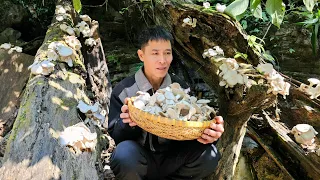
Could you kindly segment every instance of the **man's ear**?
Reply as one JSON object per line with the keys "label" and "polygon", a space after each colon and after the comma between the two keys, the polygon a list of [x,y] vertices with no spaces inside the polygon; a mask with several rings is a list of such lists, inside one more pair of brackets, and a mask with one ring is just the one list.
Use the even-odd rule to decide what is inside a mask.
{"label": "man's ear", "polygon": [[143,63],[144,59],[144,54],[142,50],[140,48],[137,52],[139,58]]}

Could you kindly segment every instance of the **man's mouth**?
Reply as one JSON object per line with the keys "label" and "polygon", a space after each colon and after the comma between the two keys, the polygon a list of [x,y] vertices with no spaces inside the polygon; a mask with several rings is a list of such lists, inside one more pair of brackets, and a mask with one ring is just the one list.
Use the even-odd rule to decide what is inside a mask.
{"label": "man's mouth", "polygon": [[165,67],[160,67],[156,69],[160,70],[165,70],[167,68]]}

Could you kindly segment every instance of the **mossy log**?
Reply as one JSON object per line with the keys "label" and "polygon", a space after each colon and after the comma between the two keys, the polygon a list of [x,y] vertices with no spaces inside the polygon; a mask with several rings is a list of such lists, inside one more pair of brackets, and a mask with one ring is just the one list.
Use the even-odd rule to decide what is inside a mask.
{"label": "mossy log", "polygon": [[[63,131],[66,127],[76,124],[82,121],[77,108],[80,99],[86,102],[93,101],[98,101],[105,105],[109,104],[110,84],[108,81],[108,68],[102,67],[102,72],[93,71],[94,73],[88,75],[86,65],[89,64],[91,69],[96,69],[98,65],[104,63],[104,55],[101,43],[97,43],[96,47],[81,52],[77,52],[77,57],[74,61],[74,67],[70,68],[63,63],[57,63],[53,72],[50,76],[36,75],[31,75],[27,84],[17,116],[7,144],[0,173],[0,179],[39,179],[43,180],[56,179],[101,179],[101,162],[100,158],[102,146],[107,144],[100,138],[102,134],[100,128],[89,125],[90,131],[98,133],[98,139],[96,150],[92,152],[83,152],[80,154],[76,154],[67,147],[61,146],[58,141],[59,133]],[[36,59],[42,59],[46,56],[49,44],[54,41],[63,41],[64,32],[60,30],[59,25],[63,23],[74,26],[79,18],[78,14],[74,10],[70,1],[66,0],[60,0],[56,3],[63,6],[68,9],[64,20],[60,22],[54,17],[51,25],[48,29],[44,42],[37,52]],[[93,98],[87,95],[89,92],[87,88],[91,82],[85,78],[98,73],[98,77],[102,77],[101,82],[95,84],[95,91],[91,92]],[[85,66],[83,57],[89,57],[90,53],[92,58],[88,58]],[[100,95],[100,91],[106,93],[106,96]],[[93,37],[100,42],[99,36]]]}

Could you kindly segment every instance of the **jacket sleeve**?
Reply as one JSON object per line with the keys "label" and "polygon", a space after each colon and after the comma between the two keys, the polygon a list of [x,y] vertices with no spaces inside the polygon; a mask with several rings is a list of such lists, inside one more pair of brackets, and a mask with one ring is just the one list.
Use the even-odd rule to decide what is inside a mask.
{"label": "jacket sleeve", "polygon": [[122,101],[119,98],[113,91],[111,94],[110,105],[110,109],[108,117],[108,131],[110,135],[115,141],[116,145],[117,144],[125,140],[134,140],[138,139],[141,133],[141,129],[137,126],[133,127],[130,127],[128,123],[123,123],[121,118],[120,117],[121,112],[121,108],[123,105]]}

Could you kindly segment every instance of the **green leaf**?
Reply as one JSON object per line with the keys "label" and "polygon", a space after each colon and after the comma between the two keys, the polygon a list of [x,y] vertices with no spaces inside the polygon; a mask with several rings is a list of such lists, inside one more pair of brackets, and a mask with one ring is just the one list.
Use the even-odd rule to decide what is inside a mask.
{"label": "green leaf", "polygon": [[235,19],[237,19],[237,16],[243,14],[246,10],[249,4],[249,0],[235,0],[235,1],[231,3],[231,4],[227,6],[224,12],[225,13],[227,14]]}
{"label": "green leaf", "polygon": [[291,48],[290,47],[289,51],[291,54],[295,52],[295,50]]}
{"label": "green leaf", "polygon": [[245,29],[249,26],[247,26],[247,21],[246,20],[242,20],[241,23],[243,29]]}
{"label": "green leaf", "polygon": [[271,62],[274,62],[276,60],[272,57],[274,56],[269,55],[271,54],[263,53],[263,57],[267,60]]}
{"label": "green leaf", "polygon": [[312,34],[311,38],[312,46],[313,54],[316,55],[317,53],[317,38],[318,34],[319,24],[315,24]]}
{"label": "green leaf", "polygon": [[314,23],[318,22],[318,18],[313,18],[315,19],[310,19],[305,21],[296,23],[296,24],[301,25],[316,24]]}
{"label": "green leaf", "polygon": [[81,0],[73,0],[73,4],[74,8],[76,11],[76,12],[80,13],[80,12],[82,8]]}
{"label": "green leaf", "polygon": [[305,5],[307,10],[311,12],[312,12],[314,5],[315,7],[316,0],[303,0],[303,1]]}
{"label": "green leaf", "polygon": [[261,0],[252,0],[250,4],[250,10],[254,17],[262,19],[262,11],[261,4]]}
{"label": "green leaf", "polygon": [[266,5],[266,9],[267,13],[271,16],[272,20],[272,24],[273,24],[279,28],[283,20],[285,11],[285,7],[281,0],[267,0]]}

